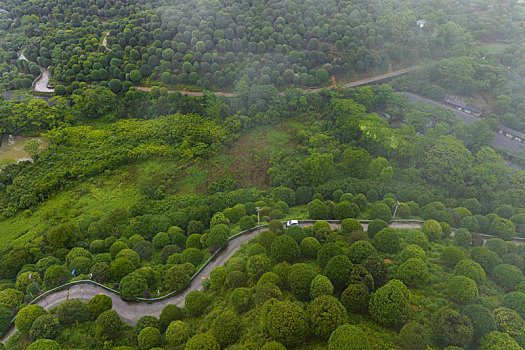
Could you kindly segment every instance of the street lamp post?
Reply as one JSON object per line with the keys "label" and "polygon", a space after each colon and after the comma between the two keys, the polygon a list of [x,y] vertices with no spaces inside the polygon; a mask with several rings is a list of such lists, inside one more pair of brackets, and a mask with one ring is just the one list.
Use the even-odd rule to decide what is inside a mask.
{"label": "street lamp post", "polygon": [[395,220],[396,212],[397,212],[398,206],[400,203],[399,201],[396,201],[396,205],[395,210],[393,216],[393,221]]}
{"label": "street lamp post", "polygon": [[28,276],[29,278],[34,284],[37,288],[40,293],[41,291],[41,290],[34,279],[32,279],[32,272],[31,274],[30,272]]}
{"label": "street lamp post", "polygon": [[256,207],[255,210],[256,208],[258,219],[258,225],[256,226],[260,226],[260,215],[261,207]]}

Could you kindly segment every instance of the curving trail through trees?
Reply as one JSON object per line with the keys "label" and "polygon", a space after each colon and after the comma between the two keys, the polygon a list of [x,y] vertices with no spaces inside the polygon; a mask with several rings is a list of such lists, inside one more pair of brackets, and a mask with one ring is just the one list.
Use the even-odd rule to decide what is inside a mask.
{"label": "curving trail through trees", "polygon": [[[368,78],[360,80],[339,85],[336,85],[336,87],[348,88],[361,86],[375,83],[381,81],[397,77],[406,74],[419,68],[419,66],[413,66],[395,71],[389,73],[378,75]],[[195,96],[202,96],[205,94],[202,92],[197,92],[187,91],[184,89],[182,90],[168,90],[169,93],[179,91],[182,95]],[[235,97],[238,95],[230,92],[218,91],[213,91],[215,95],[227,97]],[[317,88],[313,89],[307,89],[302,91],[304,94],[309,93],[315,93],[319,92],[324,88]],[[151,87],[133,86],[138,90],[147,91],[151,91]]]}
{"label": "curving trail through trees", "polygon": [[[133,325],[142,317],[148,315],[159,317],[162,310],[167,304],[174,304],[180,307],[184,306],[185,298],[187,294],[193,291],[202,289],[202,281],[208,279],[212,270],[219,266],[223,266],[227,260],[229,260],[242,244],[257,236],[261,232],[267,230],[267,224],[253,229],[249,232],[235,236],[229,242],[215,257],[215,258],[202,268],[200,272],[195,275],[185,290],[172,296],[150,300],[131,302],[122,300],[119,294],[114,292],[108,288],[91,281],[80,281],[76,284],[72,284],[66,287],[56,291],[51,290],[41,296],[34,303],[43,307],[44,309],[49,310],[57,306],[61,303],[69,299],[79,299],[84,301],[88,301],[98,294],[105,294],[112,298],[113,304],[113,310],[118,312],[123,321],[129,324]],[[390,228],[405,229],[417,229],[422,227],[422,221],[395,221],[390,223]],[[8,332],[1,338],[0,342],[4,343],[17,331],[12,325]],[[331,220],[330,225],[332,229],[336,229],[340,228],[339,222]],[[304,227],[312,224],[314,220],[301,222],[300,226]],[[523,239],[515,238],[513,241],[517,243],[524,243]],[[367,222],[361,222],[365,230],[369,227]],[[484,237],[492,237],[485,234]]]}

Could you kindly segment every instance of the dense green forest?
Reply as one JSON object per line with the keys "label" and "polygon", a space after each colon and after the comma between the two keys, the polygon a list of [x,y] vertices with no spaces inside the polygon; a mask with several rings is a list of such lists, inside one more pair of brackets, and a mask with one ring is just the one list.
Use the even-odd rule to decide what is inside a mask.
{"label": "dense green forest", "polygon": [[[0,99],[0,135],[38,136],[23,146],[31,160],[0,160],[0,333],[17,330],[0,349],[266,349],[487,349],[522,349],[525,345],[525,170],[510,168],[506,153],[491,147],[498,122],[523,131],[525,6],[514,1],[368,1],[354,0],[226,1],[0,0],[0,92],[9,92]],[[210,257],[229,246],[228,237],[257,226],[258,220],[266,227],[202,280],[202,286],[186,295],[184,306],[166,305],[159,317],[145,316],[131,327],[108,295],[97,295],[87,303],[73,298],[48,311],[30,302],[37,296],[65,283],[89,279],[116,291],[128,302],[181,292]],[[452,111],[429,104],[413,104],[401,91],[411,91],[439,101],[451,94],[482,106],[485,118],[466,125]],[[349,81],[415,64],[419,68],[386,84],[308,91],[304,89]],[[48,70],[56,93],[36,99],[29,90],[43,68]],[[284,228],[282,220],[319,220],[309,226]],[[393,218],[413,220],[412,226],[389,227]],[[182,89],[204,91],[197,96],[187,96]]]}

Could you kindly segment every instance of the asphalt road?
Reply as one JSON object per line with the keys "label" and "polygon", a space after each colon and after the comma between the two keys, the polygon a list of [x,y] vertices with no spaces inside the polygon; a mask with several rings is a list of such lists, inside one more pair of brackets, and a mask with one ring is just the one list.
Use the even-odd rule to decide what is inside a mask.
{"label": "asphalt road", "polygon": [[[184,307],[185,297],[189,292],[202,289],[202,281],[209,278],[211,271],[219,266],[223,266],[227,260],[229,260],[242,244],[257,236],[259,233],[268,229],[267,227],[263,227],[256,229],[250,233],[236,237],[218,254],[215,260],[211,262],[192,280],[187,289],[180,293],[169,298],[151,302],[128,302],[121,299],[119,295],[105,289],[99,286],[88,283],[73,285],[68,288],[52,293],[39,300],[36,304],[41,305],[44,309],[49,310],[57,306],[64,301],[68,299],[79,299],[87,302],[97,294],[105,294],[112,298],[113,304],[113,310],[118,312],[122,320],[133,326],[142,316],[149,315],[158,317],[165,306],[169,304],[174,304],[180,307]],[[421,222],[391,222],[390,227],[395,228],[414,229],[421,228]],[[15,327],[12,327],[2,338],[0,342],[5,343],[15,332]],[[332,222],[330,225],[332,229],[338,229],[341,225]],[[367,223],[361,223],[365,230],[369,229]],[[516,243],[523,243],[525,240],[512,240]],[[301,223],[300,225],[304,227],[313,223]]]}
{"label": "asphalt road", "polygon": [[[402,92],[409,97],[410,102],[415,103],[425,103],[430,104],[446,109],[453,111],[457,117],[461,119],[465,123],[469,124],[482,119],[461,111],[439,102],[412,93],[406,92]],[[493,147],[497,147],[505,149],[513,153],[525,149],[525,145],[519,142],[510,139],[505,136],[495,132],[495,133],[492,145]]]}

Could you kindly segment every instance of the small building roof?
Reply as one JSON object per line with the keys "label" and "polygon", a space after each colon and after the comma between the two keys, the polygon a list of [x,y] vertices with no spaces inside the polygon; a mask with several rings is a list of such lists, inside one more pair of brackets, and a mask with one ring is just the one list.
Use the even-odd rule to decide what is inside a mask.
{"label": "small building roof", "polygon": [[523,140],[525,140],[525,134],[500,124],[499,126],[498,124],[498,129],[503,131],[504,132],[511,134],[514,136],[521,138]]}
{"label": "small building roof", "polygon": [[476,106],[469,103],[467,103],[462,100],[449,96],[447,96],[444,100],[448,103],[464,109],[467,109],[475,113],[482,113],[483,111],[481,108]]}
{"label": "small building roof", "polygon": [[4,9],[0,9],[0,13],[6,12],[10,12]]}

